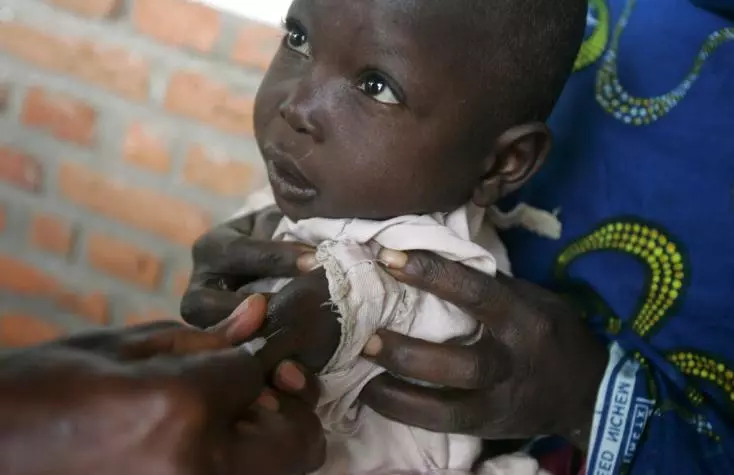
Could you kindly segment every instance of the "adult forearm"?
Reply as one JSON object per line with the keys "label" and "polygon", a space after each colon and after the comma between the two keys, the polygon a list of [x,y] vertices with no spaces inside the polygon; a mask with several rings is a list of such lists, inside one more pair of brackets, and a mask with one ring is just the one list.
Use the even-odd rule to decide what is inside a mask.
{"label": "adult forearm", "polygon": [[73,425],[65,418],[50,417],[50,410],[56,403],[52,385],[42,392],[35,386],[33,368],[22,362],[22,358],[14,355],[0,359],[0,472],[4,475],[26,475],[49,473],[50,467],[60,467],[64,463],[59,458],[59,444],[50,443],[51,439],[68,437],[73,431]]}

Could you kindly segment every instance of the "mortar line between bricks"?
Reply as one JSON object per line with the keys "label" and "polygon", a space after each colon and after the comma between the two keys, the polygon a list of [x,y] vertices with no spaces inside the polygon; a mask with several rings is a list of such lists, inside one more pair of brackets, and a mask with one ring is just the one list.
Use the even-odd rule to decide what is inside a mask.
{"label": "mortar line between bricks", "polygon": [[[231,58],[233,54],[246,54],[238,34],[251,24],[229,13],[217,12],[220,19],[218,38],[211,53],[200,53],[155,39],[155,30],[148,36],[136,30],[131,14],[134,0],[125,0],[116,17],[100,20],[90,19],[45,0],[0,0],[0,6],[11,6],[18,24],[63,41],[64,37],[89,42],[101,52],[98,65],[70,43],[68,50],[69,60],[90,60],[88,72],[50,62],[43,68],[44,58],[20,51],[19,57],[0,51],[0,82],[8,82],[10,89],[9,103],[0,116],[0,142],[31,156],[43,167],[44,186],[42,195],[27,192],[0,182],[0,207],[6,215],[6,227],[0,234],[0,251],[68,285],[70,291],[83,295],[98,291],[106,295],[112,325],[121,325],[129,314],[157,310],[178,317],[180,298],[173,293],[180,273],[191,269],[190,249],[141,227],[160,227],[149,217],[136,217],[126,208],[111,209],[110,215],[94,211],[95,203],[78,205],[59,194],[59,171],[63,164],[75,165],[106,180],[118,179],[123,186],[160,194],[160,198],[192,204],[211,214],[213,222],[225,220],[241,203],[241,199],[222,197],[207,189],[208,183],[186,171],[187,152],[192,145],[204,147],[201,167],[215,166],[219,154],[263,170],[255,141],[250,135],[233,135],[221,129],[229,124],[216,115],[200,114],[202,121],[170,113],[164,104],[172,76],[188,73],[227,87],[235,99],[240,94],[253,97],[264,73],[255,67],[243,67]],[[96,141],[92,147],[78,146],[54,137],[50,131],[63,135],[58,128],[63,121],[52,115],[46,131],[24,126],[20,117],[27,88],[32,86],[76,99],[96,109]],[[88,250],[91,233],[102,233],[161,259],[161,266],[159,286],[151,291],[91,266]],[[148,63],[148,101],[132,101],[103,86],[113,68],[105,69],[105,48],[137,55]],[[29,225],[38,211],[75,224],[77,234],[72,251],[65,256],[45,252],[28,241]],[[170,164],[165,172],[153,173],[126,160],[124,146],[129,125],[136,122],[170,147],[165,153]],[[12,295],[0,288],[0,317],[4,310],[17,310],[75,331],[82,329],[89,320],[47,300]],[[135,267],[120,267],[123,276],[150,278],[155,268],[139,267],[140,274],[134,274]],[[170,235],[176,236],[176,220],[159,226]],[[115,218],[134,217],[138,226]],[[141,70],[130,69],[133,79],[142,77]],[[77,198],[105,196],[81,192]],[[193,220],[191,229],[200,229],[201,221]],[[81,114],[79,127],[90,127]],[[25,63],[23,56],[36,60],[37,64]],[[261,64],[264,59],[258,56],[250,64]],[[108,196],[125,197],[123,190]],[[187,95],[179,102],[185,111]],[[105,182],[90,180],[90,187]],[[141,91],[139,87],[122,91]],[[217,169],[201,168],[206,173]],[[226,185],[236,190],[237,183]]]}
{"label": "mortar line between bricks", "polygon": [[[179,299],[169,295],[158,293],[152,293],[128,283],[103,274],[90,267],[84,269],[88,275],[82,274],[80,266],[70,265],[65,261],[41,252],[29,249],[23,256],[23,261],[47,273],[62,282],[66,282],[69,288],[83,293],[104,292],[110,299],[115,296],[124,301],[134,295],[137,301],[142,300],[164,310],[177,307]],[[13,243],[8,241],[5,237],[0,235],[0,253],[9,253],[13,255]],[[139,305],[131,305],[131,308],[135,308]]]}
{"label": "mortar line between bricks", "polygon": [[[139,119],[142,113],[131,114],[123,109],[128,107],[123,102],[121,109],[117,114],[98,104],[105,104],[102,99],[90,103],[104,112],[99,116],[97,150],[81,147],[58,140],[39,130],[26,128],[11,119],[11,127],[16,138],[11,137],[10,141],[31,144],[22,148],[43,158],[53,154],[48,163],[56,164],[60,155],[66,160],[82,164],[98,171],[116,176],[122,174],[133,177],[132,184],[160,190],[176,198],[213,210],[214,220],[219,221],[226,219],[241,203],[241,198],[223,198],[183,183],[182,174],[188,147],[194,143],[208,144],[215,143],[234,158],[246,156],[255,158],[240,160],[260,168],[259,154],[255,145],[250,139],[240,140],[240,147],[222,143],[217,134],[210,138],[206,137],[210,131],[201,131],[205,126],[198,125],[198,134],[194,132],[191,139],[176,141],[173,156],[173,174],[168,182],[162,183],[160,177],[124,163],[121,158],[121,141],[113,135],[122,135],[124,131],[116,131]],[[55,83],[49,86],[48,82],[59,81],[50,74],[40,74],[28,86],[38,85],[48,87],[52,90],[79,96],[74,87],[54,87]],[[160,125],[160,130],[166,130],[169,137],[176,137],[177,119],[159,114],[159,117],[142,122]],[[47,186],[50,193],[58,191],[55,182],[48,182]],[[246,149],[250,152],[238,154],[233,151]],[[53,153],[44,153],[45,149],[54,149]],[[0,137],[4,134],[0,130]]]}
{"label": "mortar line between bricks", "polygon": [[51,323],[59,325],[68,331],[73,332],[98,328],[90,322],[82,317],[59,307],[57,304],[49,299],[40,299],[34,296],[22,296],[12,295],[6,291],[0,290],[0,316],[9,312],[33,315],[48,315],[43,319]]}
{"label": "mortar line between bricks", "polygon": [[[173,65],[177,69],[191,69],[197,71],[207,70],[224,81],[252,90],[256,89],[264,73],[243,68],[228,60],[219,59],[213,56],[194,52],[190,50],[160,43],[137,32],[129,21],[112,23],[94,22],[63,11],[57,11],[47,4],[26,0],[5,0],[13,12],[15,20],[43,30],[48,29],[48,18],[53,17],[54,33],[66,35],[76,38],[88,38],[94,41],[102,40],[103,44],[115,47],[120,47],[138,54],[142,57],[150,59],[152,65],[165,69]],[[236,21],[245,22],[244,18]]]}
{"label": "mortar line between bricks", "polygon": [[[21,61],[14,57],[0,52],[0,66],[3,70],[3,77],[13,84],[19,84],[27,86],[41,85],[56,91],[77,97],[99,108],[103,106],[106,113],[118,114],[131,120],[149,117],[152,123],[163,121],[170,123],[166,128],[172,133],[178,132],[190,141],[209,142],[216,143],[231,150],[236,150],[240,147],[246,147],[259,157],[254,137],[233,135],[215,128],[211,125],[188,118],[172,114],[151,104],[131,102],[104,89],[81,81],[71,76],[61,75]],[[22,96],[17,96],[10,112],[15,116],[20,114],[22,106]],[[13,91],[11,97],[16,96],[17,92]]]}

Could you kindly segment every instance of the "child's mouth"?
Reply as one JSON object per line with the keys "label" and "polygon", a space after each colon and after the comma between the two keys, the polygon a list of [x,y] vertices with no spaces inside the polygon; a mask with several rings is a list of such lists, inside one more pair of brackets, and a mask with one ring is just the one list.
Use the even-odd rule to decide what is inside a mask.
{"label": "child's mouth", "polygon": [[266,165],[270,182],[274,192],[282,198],[292,201],[306,201],[314,198],[317,194],[317,190],[302,174],[298,169],[286,160],[267,160]]}

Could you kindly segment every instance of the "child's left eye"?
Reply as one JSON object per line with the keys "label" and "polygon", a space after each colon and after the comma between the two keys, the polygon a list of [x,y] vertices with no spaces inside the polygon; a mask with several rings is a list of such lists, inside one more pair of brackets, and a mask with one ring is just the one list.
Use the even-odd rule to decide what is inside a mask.
{"label": "child's left eye", "polygon": [[310,56],[311,51],[307,33],[298,25],[287,21],[285,26],[286,30],[286,34],[284,39],[284,43],[287,48],[292,50],[307,57]]}
{"label": "child's left eye", "polygon": [[401,102],[397,97],[385,78],[379,74],[375,73],[369,73],[361,79],[357,87],[370,97],[379,102],[387,104],[398,104]]}

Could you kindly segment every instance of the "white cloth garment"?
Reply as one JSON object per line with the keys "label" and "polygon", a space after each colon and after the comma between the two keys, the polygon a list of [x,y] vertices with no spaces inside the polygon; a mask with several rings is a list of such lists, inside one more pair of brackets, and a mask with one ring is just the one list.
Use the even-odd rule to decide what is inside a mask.
{"label": "white cloth garment", "polygon": [[[483,209],[468,205],[452,213],[401,217],[383,221],[351,219],[335,220],[316,218],[294,222],[286,218],[281,221],[273,236],[275,240],[299,241],[317,247],[316,258],[326,271],[332,301],[341,314],[342,336],[338,349],[320,375],[323,388],[317,411],[328,436],[327,464],[316,473],[327,475],[389,474],[393,473],[468,474],[480,452],[482,442],[474,437],[433,433],[391,421],[358,403],[357,398],[365,383],[385,370],[359,356],[368,339],[377,329],[384,328],[426,340],[441,342],[451,339],[458,343],[469,344],[476,340],[482,330],[477,322],[453,305],[427,293],[397,282],[375,262],[381,248],[430,251],[493,276],[497,270],[509,273],[509,263],[506,252],[493,227],[486,222]],[[535,460],[521,453],[488,461],[477,473],[488,475],[536,475],[541,473]],[[250,196],[239,216],[255,213],[275,203],[269,188]],[[284,279],[258,281],[248,286],[250,291],[278,291],[289,281]]]}

